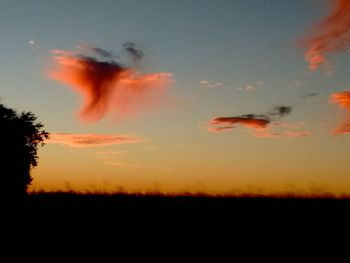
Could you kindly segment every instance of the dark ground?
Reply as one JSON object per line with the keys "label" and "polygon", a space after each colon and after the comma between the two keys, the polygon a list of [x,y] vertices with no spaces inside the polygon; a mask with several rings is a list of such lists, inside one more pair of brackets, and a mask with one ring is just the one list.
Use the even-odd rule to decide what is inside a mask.
{"label": "dark ground", "polygon": [[300,239],[298,235],[309,237],[328,235],[348,237],[350,221],[350,198],[320,197],[316,198],[306,197],[286,197],[282,198],[262,196],[221,196],[217,197],[201,195],[168,196],[164,195],[120,194],[109,195],[97,194],[53,193],[30,193],[25,200],[7,207],[1,218],[7,220],[7,229],[24,232],[31,231],[30,236],[42,235],[66,235],[89,240],[90,235],[98,235],[102,238],[117,238],[122,234],[130,237],[144,235],[145,239],[154,235],[170,237],[175,236],[185,239],[189,236],[201,236],[204,242],[207,235],[224,236],[230,240],[235,239],[237,235],[249,239],[250,234],[265,239],[271,235],[278,236],[294,236]]}
{"label": "dark ground", "polygon": [[20,203],[15,206],[16,210],[28,213],[42,213],[40,212],[62,214],[66,213],[75,214],[83,213],[88,214],[112,215],[137,214],[148,215],[146,214],[181,215],[185,215],[213,214],[238,217],[248,215],[258,214],[261,216],[287,215],[304,216],[310,215],[329,216],[344,216],[350,213],[350,198],[337,198],[329,196],[313,197],[297,197],[299,196],[285,197],[253,196],[219,196],[195,195],[181,195],[177,196],[157,194],[87,194],[67,193],[64,192],[60,193],[38,193],[30,194]]}

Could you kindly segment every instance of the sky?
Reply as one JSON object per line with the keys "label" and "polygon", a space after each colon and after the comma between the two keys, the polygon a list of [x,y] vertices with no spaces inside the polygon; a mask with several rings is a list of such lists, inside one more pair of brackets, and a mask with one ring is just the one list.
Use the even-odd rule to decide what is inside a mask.
{"label": "sky", "polygon": [[46,190],[157,192],[172,193],[186,192],[218,194],[235,193],[263,193],[276,194],[292,192],[350,194],[350,168],[347,163],[350,152],[350,86],[349,63],[350,1],[346,0],[176,0],[110,0],[38,1],[0,0],[0,32],[1,36],[0,93],[1,103],[19,111],[32,111],[51,135],[45,146],[38,150],[39,164],[32,172],[33,180],[30,191]]}

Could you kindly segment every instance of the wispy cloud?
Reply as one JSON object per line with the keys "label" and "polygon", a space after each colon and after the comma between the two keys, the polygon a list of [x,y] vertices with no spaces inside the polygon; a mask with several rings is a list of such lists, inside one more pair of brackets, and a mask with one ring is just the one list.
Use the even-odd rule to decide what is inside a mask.
{"label": "wispy cloud", "polygon": [[268,111],[267,115],[271,118],[280,118],[285,117],[285,116],[290,114],[292,110],[292,107],[288,106],[276,106],[274,107]]}
{"label": "wispy cloud", "polygon": [[[281,119],[291,113],[292,108],[288,106],[276,106],[271,109],[265,114],[247,114],[238,116],[228,117],[217,117],[209,121],[206,127],[208,132],[217,133],[227,132],[233,130],[237,124],[249,129],[248,131],[252,136],[260,138],[286,138],[307,137],[311,135],[311,132],[298,130],[298,129],[303,127],[304,123],[300,122],[295,124],[291,124],[281,121]],[[278,131],[273,131],[273,129],[278,129]]]}
{"label": "wispy cloud", "polygon": [[104,156],[117,155],[125,154],[127,152],[125,151],[99,151],[95,153],[97,154],[96,155],[100,156]]}
{"label": "wispy cloud", "polygon": [[302,85],[301,81],[297,80],[292,81],[290,84],[289,82],[288,88],[292,89],[296,89],[301,87]]}
{"label": "wispy cloud", "polygon": [[301,96],[302,99],[306,99],[311,97],[315,97],[319,94],[315,92],[309,92],[311,93],[306,93],[302,95]]}
{"label": "wispy cloud", "polygon": [[145,141],[144,139],[131,135],[102,134],[81,134],[59,133],[50,133],[50,139],[46,141],[49,143],[56,144],[60,144],[75,148],[82,148],[97,147],[114,145],[119,144],[132,144],[141,143]]}
{"label": "wispy cloud", "polygon": [[[50,70],[49,74],[51,78],[59,82],[66,84],[71,87],[83,97],[84,103],[79,115],[83,120],[94,121],[100,120],[109,113],[113,114],[117,117],[124,117],[129,114],[140,112],[150,109],[165,103],[166,93],[166,89],[173,80],[171,73],[166,72],[142,74],[130,66],[126,66],[115,60],[115,55],[110,51],[84,44],[79,46],[77,51],[55,50],[50,50],[56,63],[56,68]],[[140,60],[143,56],[143,52],[137,48],[135,44],[128,42],[124,46],[127,53],[131,56],[133,60]]]}
{"label": "wispy cloud", "polygon": [[220,133],[232,130],[233,128],[234,130],[234,126],[218,126],[220,127],[210,126],[213,124],[210,124],[206,126],[208,132],[215,133]]}
{"label": "wispy cloud", "polygon": [[267,130],[268,131],[256,131],[253,133],[251,134],[255,137],[262,138],[298,138],[311,136],[313,134],[309,131],[291,131],[275,132]]}
{"label": "wispy cloud", "polygon": [[241,91],[245,91],[249,92],[250,91],[254,91],[263,85],[263,81],[254,81],[256,82],[252,83],[246,85],[242,87],[237,88],[237,90]]}
{"label": "wispy cloud", "polygon": [[102,160],[103,163],[107,165],[119,167],[126,167],[130,166],[130,165],[120,160],[121,157],[119,157],[127,152],[124,151],[99,151],[101,152],[96,152],[96,155],[98,159]]}
{"label": "wispy cloud", "polygon": [[280,138],[282,137],[282,133],[278,132],[264,131],[256,131],[252,133],[251,133],[254,137],[263,138]]}
{"label": "wispy cloud", "polygon": [[333,9],[327,17],[323,19],[315,29],[315,33],[303,41],[307,47],[307,50],[305,54],[305,60],[308,62],[310,70],[314,71],[323,66],[328,74],[332,73],[333,67],[327,58],[327,54],[330,54],[338,52],[346,52],[350,43],[350,0],[336,0],[331,2],[336,4]]}
{"label": "wispy cloud", "polygon": [[138,61],[142,59],[145,55],[142,49],[138,47],[135,43],[129,42],[127,42],[123,44],[123,46],[125,50],[128,54],[134,61]]}
{"label": "wispy cloud", "polygon": [[36,50],[38,46],[36,41],[32,39],[28,41],[27,44],[33,52],[34,51]]}
{"label": "wispy cloud", "polygon": [[264,129],[274,120],[278,120],[287,115],[291,113],[293,107],[287,106],[276,106],[271,109],[265,114],[246,114],[237,116],[229,117],[217,117],[208,122],[208,131],[213,132],[218,132],[230,130],[234,128],[237,123],[245,127],[258,130]]}
{"label": "wispy cloud", "polygon": [[285,136],[290,138],[301,137],[307,137],[311,135],[312,133],[309,131],[288,131],[284,132],[284,134]]}
{"label": "wispy cloud", "polygon": [[297,129],[302,128],[305,124],[304,122],[290,123],[281,121],[277,121],[273,123],[273,126],[285,128],[292,129]]}
{"label": "wispy cloud", "polygon": [[210,88],[220,88],[224,87],[224,84],[221,82],[211,82],[207,80],[202,80],[198,82],[200,83],[200,84],[205,87]]}
{"label": "wispy cloud", "polygon": [[338,104],[339,107],[342,108],[346,109],[348,112],[346,118],[342,124],[337,128],[334,131],[334,133],[339,134],[350,133],[350,91],[344,91],[342,92],[337,92],[332,94],[330,98],[330,102],[333,103]]}

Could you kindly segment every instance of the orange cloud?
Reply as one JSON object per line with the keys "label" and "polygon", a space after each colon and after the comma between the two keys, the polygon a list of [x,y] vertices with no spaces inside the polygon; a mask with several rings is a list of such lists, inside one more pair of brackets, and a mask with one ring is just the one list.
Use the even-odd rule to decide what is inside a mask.
{"label": "orange cloud", "polygon": [[243,126],[254,129],[264,129],[270,121],[267,117],[266,119],[263,115],[259,115],[247,114],[249,115],[244,115],[237,117],[218,117],[211,120],[209,124],[212,125],[226,125],[223,127],[216,127],[217,131],[236,127],[233,125],[237,124],[241,124]]}
{"label": "orange cloud", "polygon": [[267,112],[268,113],[263,115],[251,114],[247,114],[238,116],[230,117],[218,117],[213,119],[208,123],[207,128],[209,132],[221,132],[229,130],[235,128],[235,124],[239,124],[245,127],[252,129],[259,130],[266,129],[273,119],[279,119],[291,113],[293,107],[287,106],[275,106]]}
{"label": "orange cloud", "polygon": [[[165,72],[146,74],[142,74],[131,67],[127,67],[113,60],[112,52],[93,47],[84,44],[81,49],[89,54],[92,53],[98,58],[87,56],[76,51],[54,50],[51,51],[56,67],[49,72],[49,76],[55,80],[71,87],[77,92],[82,95],[84,102],[79,116],[84,120],[93,121],[101,120],[107,113],[113,113],[116,117],[120,117],[137,112],[140,112],[158,106],[163,103],[166,96],[165,92],[168,85],[173,81],[171,73]],[[142,58],[143,54],[131,42],[125,47],[127,52],[132,54],[134,59]]]}
{"label": "orange cloud", "polygon": [[[293,107],[287,106],[275,106],[269,110],[266,114],[261,115],[253,114],[248,114],[232,117],[218,117],[213,119],[208,123],[206,127],[209,132],[215,133],[219,133],[227,131],[234,129],[236,124],[239,124],[250,129],[246,132],[255,137],[262,138],[286,138],[307,137],[311,135],[311,132],[307,131],[294,130],[300,128],[305,124],[301,122],[296,124],[291,124],[279,121],[282,118],[291,113]],[[276,132],[275,129],[279,129]]]}
{"label": "orange cloud", "polygon": [[207,131],[210,132],[214,133],[218,133],[226,131],[229,131],[233,129],[235,127],[233,126],[227,126],[215,127],[207,126]]}
{"label": "orange cloud", "polygon": [[144,140],[138,137],[130,135],[123,135],[101,134],[79,134],[57,133],[50,133],[50,139],[46,141],[48,143],[65,145],[76,148],[80,148],[97,147],[114,145],[119,144],[134,144],[144,142]]}
{"label": "orange cloud", "polygon": [[348,110],[348,115],[346,119],[343,124],[338,127],[338,128],[334,130],[334,133],[341,134],[346,133],[350,133],[350,91],[345,91],[341,92],[333,93],[330,98],[330,102],[332,103],[339,104],[337,105],[341,108],[344,108]]}
{"label": "orange cloud", "polygon": [[320,24],[317,28],[316,34],[305,41],[308,49],[305,54],[305,59],[309,64],[309,68],[313,71],[317,70],[320,66],[324,65],[330,74],[332,68],[326,57],[326,53],[332,53],[344,51],[346,50],[350,43],[349,33],[350,29],[350,0],[338,0],[335,7],[328,17],[322,20]]}

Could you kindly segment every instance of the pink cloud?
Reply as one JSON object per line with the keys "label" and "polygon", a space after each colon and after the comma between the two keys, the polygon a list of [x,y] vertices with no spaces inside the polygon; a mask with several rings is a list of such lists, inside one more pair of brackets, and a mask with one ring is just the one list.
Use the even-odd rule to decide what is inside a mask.
{"label": "pink cloud", "polygon": [[216,127],[217,131],[233,128],[235,124],[239,124],[248,128],[257,129],[264,129],[270,121],[270,120],[259,115],[241,115],[243,116],[233,117],[218,117],[213,119],[208,123],[211,125],[225,125],[222,127]]}
{"label": "pink cloud", "polygon": [[232,130],[236,127],[236,124],[239,124],[244,127],[248,128],[247,132],[251,135],[255,137],[262,138],[298,138],[311,136],[311,132],[298,130],[304,126],[304,123],[302,122],[291,124],[281,121],[281,117],[282,118],[291,113],[293,107],[287,106],[275,106],[269,110],[266,114],[261,115],[253,114],[247,114],[238,116],[230,117],[218,117],[213,119],[208,123],[206,127],[209,132],[215,133],[219,133],[226,132]]}
{"label": "pink cloud", "polygon": [[[113,60],[112,53],[103,49],[86,45],[81,49],[86,52],[95,54],[95,58],[80,53],[76,51],[56,50],[51,50],[56,67],[49,71],[49,75],[52,79],[69,86],[82,96],[84,102],[80,114],[81,119],[89,121],[96,121],[101,119],[111,112],[117,117],[122,117],[154,108],[166,103],[166,91],[169,84],[173,81],[172,74],[168,72],[163,72],[146,74],[142,74],[132,67],[127,67]],[[140,51],[129,43],[126,50],[131,54],[134,60],[142,57]]]}
{"label": "pink cloud", "polygon": [[330,102],[333,103],[338,104],[339,107],[347,110],[347,116],[343,123],[338,128],[334,130],[334,133],[339,134],[350,133],[350,91],[342,91],[344,92],[339,92],[333,93],[330,97]]}
{"label": "pink cloud", "polygon": [[50,133],[50,139],[46,141],[49,143],[56,144],[60,144],[75,148],[81,148],[98,147],[114,145],[119,144],[132,144],[141,143],[145,141],[143,139],[132,135],[126,135],[104,134],[79,134],[57,133]]}
{"label": "pink cloud", "polygon": [[332,72],[332,67],[325,54],[327,54],[346,51],[349,46],[350,42],[349,32],[350,32],[350,0],[336,0],[336,6],[327,17],[323,19],[317,28],[315,34],[305,40],[306,45],[308,49],[305,54],[305,60],[308,62],[310,70],[315,71],[321,66],[325,66],[328,74]]}

